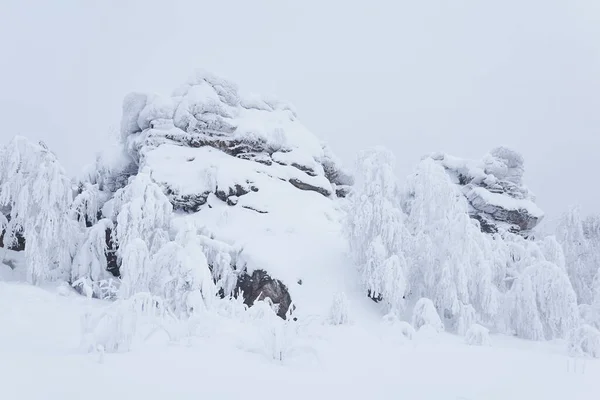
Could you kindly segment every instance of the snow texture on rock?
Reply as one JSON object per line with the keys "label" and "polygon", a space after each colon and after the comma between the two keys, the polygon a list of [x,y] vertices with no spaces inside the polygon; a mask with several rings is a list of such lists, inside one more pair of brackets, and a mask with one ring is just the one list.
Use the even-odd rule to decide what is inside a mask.
{"label": "snow texture on rock", "polygon": [[532,229],[543,219],[544,213],[535,203],[535,196],[523,185],[524,161],[520,154],[503,146],[494,149],[481,160],[477,161],[460,159],[449,155],[438,153],[428,156],[444,167],[455,183],[459,185],[470,206],[469,215],[479,221],[482,231],[489,233],[507,231],[527,236]]}

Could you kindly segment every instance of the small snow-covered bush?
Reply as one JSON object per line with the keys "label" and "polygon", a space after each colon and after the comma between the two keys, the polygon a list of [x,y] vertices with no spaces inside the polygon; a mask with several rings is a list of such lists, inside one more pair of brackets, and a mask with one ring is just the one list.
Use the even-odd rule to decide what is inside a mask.
{"label": "small snow-covered bush", "polygon": [[416,333],[415,330],[408,322],[404,321],[398,321],[395,325],[399,330],[403,336],[407,338],[412,340]]}
{"label": "small snow-covered bush", "polygon": [[348,301],[345,293],[342,292],[335,295],[331,306],[330,311],[329,319],[331,324],[335,325],[339,325],[348,324],[349,320]]}
{"label": "small snow-covered bush", "polygon": [[241,346],[246,350],[262,354],[275,361],[284,362],[297,357],[310,356],[317,356],[314,346],[316,336],[310,333],[312,326],[321,327],[322,320],[314,320],[308,319],[302,322],[291,319],[284,320],[277,316],[275,307],[268,297],[264,300],[256,301],[241,317],[241,328],[244,334],[239,336]]}
{"label": "small snow-covered bush", "polygon": [[584,324],[571,332],[568,341],[568,350],[571,355],[582,356],[582,355],[596,358],[600,358],[600,331],[590,325]]}
{"label": "small snow-covered bush", "polygon": [[383,320],[385,324],[400,332],[401,335],[406,338],[412,340],[416,334],[415,330],[411,324],[405,321],[400,320],[394,313],[389,313],[384,316]]}
{"label": "small snow-covered bush", "polygon": [[138,293],[125,300],[119,300],[96,312],[87,312],[82,319],[82,340],[81,345],[82,349],[89,352],[94,351],[109,352],[109,353],[130,351],[136,341],[143,341],[159,329],[165,331],[171,340],[176,339],[176,332],[172,329],[176,324],[171,325],[175,320],[167,310],[161,299],[148,293]]}
{"label": "small snow-covered bush", "polygon": [[433,303],[430,299],[426,298],[421,298],[416,304],[413,311],[412,322],[412,326],[417,330],[426,325],[431,326],[435,331],[440,332],[444,331],[444,326],[437,312]]}
{"label": "small snow-covered bush", "polygon": [[468,345],[481,346],[491,346],[491,341],[489,335],[489,330],[486,328],[478,324],[473,324],[467,331],[465,337],[465,341]]}

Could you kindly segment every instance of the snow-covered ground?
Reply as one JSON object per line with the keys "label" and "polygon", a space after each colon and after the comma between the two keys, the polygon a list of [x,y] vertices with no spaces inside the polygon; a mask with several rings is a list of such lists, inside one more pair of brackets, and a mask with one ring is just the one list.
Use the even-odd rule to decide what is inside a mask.
{"label": "snow-covered ground", "polygon": [[[159,332],[126,353],[109,354],[89,353],[80,347],[82,336],[81,318],[89,310],[107,307],[109,303],[86,299],[65,287],[36,287],[17,282],[0,282],[0,399],[184,399],[213,398],[226,399],[283,397],[288,399],[324,398],[371,399],[545,399],[597,399],[600,392],[600,360],[573,359],[567,356],[563,343],[533,342],[493,335],[491,347],[467,346],[462,337],[444,333],[436,335],[426,331],[417,332],[412,340],[405,338],[399,325],[366,319],[351,313],[356,299],[350,296],[351,324],[334,326],[315,322],[308,328],[304,342],[281,361],[250,349],[246,331],[211,323],[210,327],[189,338],[171,342]],[[11,280],[11,272],[3,265],[2,279]]]}

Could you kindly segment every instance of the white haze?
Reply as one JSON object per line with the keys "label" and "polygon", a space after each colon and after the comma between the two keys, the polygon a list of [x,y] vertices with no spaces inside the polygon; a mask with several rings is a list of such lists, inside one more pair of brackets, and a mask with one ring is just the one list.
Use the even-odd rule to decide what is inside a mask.
{"label": "white haze", "polygon": [[90,1],[63,0],[59,2],[4,0],[0,6],[0,111],[2,143],[19,134],[48,143],[70,173],[76,173],[103,146],[118,127],[122,97],[132,90],[166,93],[179,84],[198,66],[233,80],[246,90],[273,94],[296,105],[301,120],[349,164],[358,150],[378,143],[391,148],[398,158],[398,176],[406,176],[423,154],[438,150],[464,157],[478,158],[497,144],[512,147],[523,153],[526,161],[526,181],[538,197],[538,201],[551,220],[573,203],[581,204],[585,212],[596,211],[599,199],[597,154],[600,149],[600,3],[594,0],[530,1],[382,1],[180,1],[132,0]]}

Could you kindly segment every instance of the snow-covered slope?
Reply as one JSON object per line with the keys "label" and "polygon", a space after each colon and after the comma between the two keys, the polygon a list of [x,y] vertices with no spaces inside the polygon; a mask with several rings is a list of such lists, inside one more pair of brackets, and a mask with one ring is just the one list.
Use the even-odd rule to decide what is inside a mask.
{"label": "snow-covered slope", "polygon": [[491,335],[492,347],[469,346],[459,337],[447,334],[431,336],[424,330],[410,340],[403,337],[401,326],[381,323],[312,327],[311,336],[282,362],[271,360],[259,351],[262,337],[250,335],[255,331],[241,330],[237,324],[226,328],[216,325],[204,325],[200,335],[177,342],[170,342],[162,330],[156,330],[128,353],[114,354],[88,353],[81,348],[81,316],[87,312],[103,308],[102,302],[85,299],[64,287],[44,289],[23,284],[0,282],[0,397],[4,399],[35,400],[50,399],[153,399],[176,398],[263,399],[266,393],[278,393],[288,399],[327,398],[363,399],[368,398],[386,399],[401,398],[429,400],[452,399],[487,400],[564,400],[596,400],[600,391],[600,361],[568,358],[559,343],[533,343],[511,338]]}

